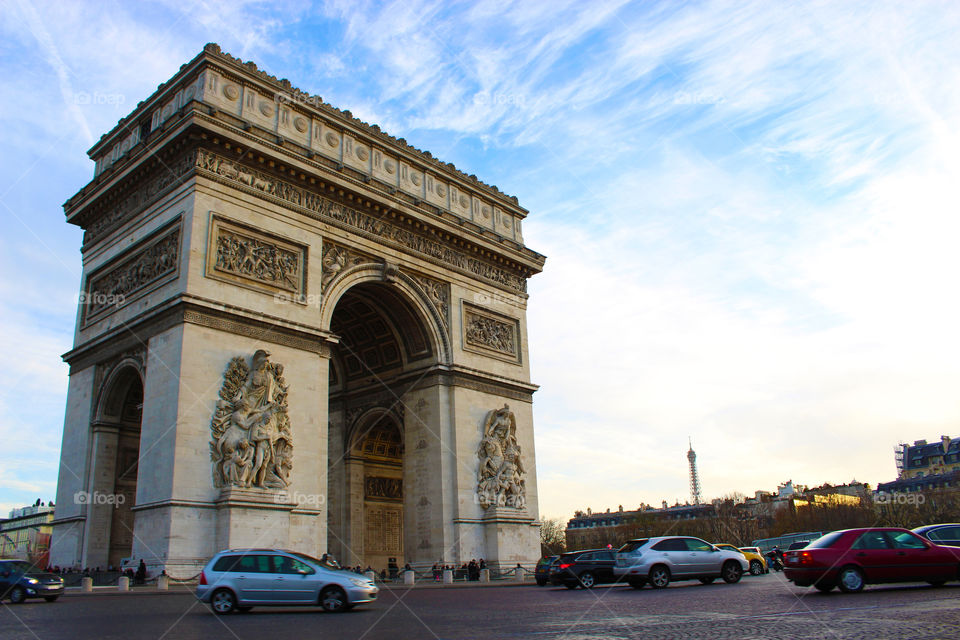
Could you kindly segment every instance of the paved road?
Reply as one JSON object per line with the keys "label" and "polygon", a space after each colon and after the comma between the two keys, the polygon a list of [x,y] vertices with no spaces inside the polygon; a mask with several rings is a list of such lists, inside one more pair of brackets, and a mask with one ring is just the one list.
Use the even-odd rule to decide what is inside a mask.
{"label": "paved road", "polygon": [[376,603],[342,614],[327,614],[316,608],[256,609],[249,613],[218,617],[193,599],[189,592],[68,594],[52,605],[42,601],[0,606],[0,640],[17,639],[203,639],[281,640],[287,638],[383,639],[564,638],[571,640],[634,638],[698,638],[750,640],[755,638],[910,639],[960,637],[960,583],[938,588],[917,585],[873,587],[858,595],[822,594],[792,587],[779,573],[758,577],[745,577],[738,585],[678,583],[663,591],[635,590],[628,587],[599,587],[591,591],[558,588],[508,587],[384,590]]}

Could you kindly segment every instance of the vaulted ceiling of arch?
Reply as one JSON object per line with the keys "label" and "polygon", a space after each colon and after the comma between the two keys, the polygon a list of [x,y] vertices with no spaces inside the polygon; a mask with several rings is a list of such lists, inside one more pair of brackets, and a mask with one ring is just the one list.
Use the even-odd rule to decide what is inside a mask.
{"label": "vaulted ceiling of arch", "polygon": [[370,285],[361,285],[346,293],[337,304],[331,323],[331,330],[340,337],[339,357],[342,363],[342,374],[348,380],[362,378],[399,369],[407,362],[421,359],[431,354],[430,342],[420,322],[403,300],[386,286]]}

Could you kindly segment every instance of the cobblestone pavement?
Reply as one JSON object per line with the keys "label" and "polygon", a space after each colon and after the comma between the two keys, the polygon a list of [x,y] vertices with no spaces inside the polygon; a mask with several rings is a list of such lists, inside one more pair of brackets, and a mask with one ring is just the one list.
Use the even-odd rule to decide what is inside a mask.
{"label": "cobblestone pavement", "polygon": [[0,639],[167,638],[279,640],[283,638],[429,639],[516,638],[565,638],[571,640],[635,638],[735,638],[742,640],[761,638],[896,639],[960,638],[960,583],[936,589],[923,584],[872,587],[860,594],[821,593],[791,586],[779,573],[758,577],[746,577],[737,585],[678,583],[663,591],[602,586],[590,591],[535,586],[470,589],[396,589],[383,591],[379,601],[344,614],[326,614],[316,608],[256,608],[250,613],[216,617],[186,589],[170,592],[68,594],[53,604],[32,600],[24,605],[0,605]]}

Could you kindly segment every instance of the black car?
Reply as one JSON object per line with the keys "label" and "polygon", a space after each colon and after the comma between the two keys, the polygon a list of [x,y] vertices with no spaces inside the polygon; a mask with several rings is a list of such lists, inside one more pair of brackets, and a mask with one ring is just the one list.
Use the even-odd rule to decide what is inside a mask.
{"label": "black car", "polygon": [[551,567],[560,556],[555,555],[550,556],[545,556],[539,560],[535,568],[535,579],[538,586],[545,586],[549,581],[549,575]]}
{"label": "black car", "polygon": [[915,528],[912,531],[938,545],[960,547],[960,524],[956,523],[945,523],[941,524],[928,525]]}
{"label": "black car", "polygon": [[612,583],[617,579],[613,572],[616,559],[614,550],[604,549],[594,549],[565,553],[560,556],[551,567],[550,574],[550,582],[555,585],[562,585],[573,590],[579,586],[589,589],[600,583]]}
{"label": "black car", "polygon": [[9,598],[12,604],[18,604],[29,598],[43,598],[49,602],[55,601],[64,591],[63,579],[57,575],[40,571],[29,562],[21,560],[0,560],[0,602],[4,598]]}

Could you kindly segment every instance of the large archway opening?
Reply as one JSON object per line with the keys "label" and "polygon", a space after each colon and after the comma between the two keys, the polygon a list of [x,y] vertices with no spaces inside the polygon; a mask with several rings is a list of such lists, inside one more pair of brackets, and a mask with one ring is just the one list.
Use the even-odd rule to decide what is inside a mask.
{"label": "large archway opening", "polygon": [[406,440],[405,417],[409,403],[406,398],[438,361],[438,348],[422,311],[399,286],[386,282],[366,282],[352,286],[337,301],[331,316],[330,329],[340,339],[331,356],[329,387],[328,548],[343,564],[378,570],[389,569],[392,558],[401,567],[416,543],[411,538],[410,527],[404,524],[411,514],[411,491],[404,486]]}
{"label": "large archway opening", "polygon": [[[138,371],[132,367],[125,367],[117,372],[108,383],[101,408],[98,428],[107,436],[102,445],[106,458],[103,462],[113,467],[112,472],[102,477],[111,484],[108,494],[95,491],[94,506],[109,508],[109,515],[102,513],[100,517],[109,518],[109,539],[107,551],[107,565],[118,569],[122,561],[131,557],[134,543],[134,507],[136,499],[143,396],[143,385]],[[114,447],[109,441],[115,439]]]}

